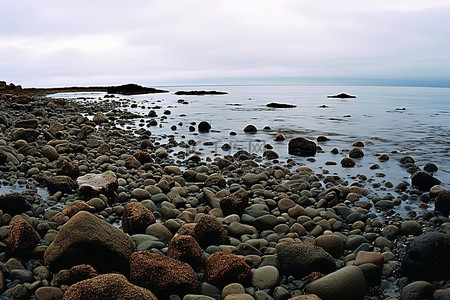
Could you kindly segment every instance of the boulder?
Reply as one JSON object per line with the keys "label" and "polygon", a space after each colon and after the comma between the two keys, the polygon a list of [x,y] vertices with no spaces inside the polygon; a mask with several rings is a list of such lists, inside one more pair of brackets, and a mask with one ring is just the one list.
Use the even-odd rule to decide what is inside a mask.
{"label": "boulder", "polygon": [[122,224],[124,232],[125,232],[131,235],[139,233],[145,233],[148,226],[156,222],[155,217],[151,211],[142,204],[137,202],[130,202],[125,205],[124,210],[122,216]]}
{"label": "boulder", "polygon": [[319,272],[325,274],[331,273],[336,270],[336,265],[333,259],[333,257],[320,247],[314,245],[306,242],[286,242],[277,245],[278,251],[277,251],[280,270],[283,274],[290,275],[301,278],[310,274],[313,272]]}
{"label": "boulder", "polygon": [[66,269],[79,264],[90,264],[98,271],[103,272],[118,271],[124,274],[128,274],[129,270],[129,258],[135,246],[130,237],[110,224],[101,220],[89,212],[81,211],[71,218],[68,222],[63,225],[53,241],[44,253],[44,262],[53,271],[65,268]]}
{"label": "boulder", "polygon": [[429,281],[449,278],[450,274],[450,233],[445,234],[438,232],[427,232],[414,239],[412,243],[407,247],[405,255],[401,263],[401,270],[404,275],[413,279],[419,279]]}
{"label": "boulder", "polygon": [[59,175],[69,176],[70,178],[75,179],[79,176],[79,168],[77,164],[71,161],[65,159],[61,159],[57,164],[58,168],[56,174]]}
{"label": "boulder", "polygon": [[118,274],[104,274],[93,278],[84,280],[73,285],[68,289],[64,295],[63,300],[103,299],[120,300],[132,300],[136,299],[157,300],[157,298],[153,293],[146,289],[135,285],[129,282],[125,276]]}
{"label": "boulder", "polygon": [[364,298],[367,292],[367,283],[363,272],[357,266],[347,266],[314,281],[307,285],[305,289],[307,293],[316,294],[320,299],[329,300],[339,300],[343,299],[350,300],[356,300]]}
{"label": "boulder", "polygon": [[213,174],[204,182],[204,186],[209,187],[213,186],[213,185],[223,188],[226,186],[226,180],[219,174]]}
{"label": "boulder", "polygon": [[226,244],[228,241],[228,237],[226,232],[223,227],[215,217],[210,215],[203,215],[197,223],[194,228],[194,237],[203,249],[211,245],[217,245]]}
{"label": "boulder", "polygon": [[167,256],[182,262],[189,264],[194,270],[198,270],[202,264],[203,253],[202,249],[196,240],[192,236],[188,235],[177,235],[172,238],[168,246]]}
{"label": "boulder", "polygon": [[118,184],[117,177],[114,172],[110,171],[105,172],[100,174],[91,173],[81,176],[77,178],[77,183],[79,187],[80,195],[87,197],[94,197],[103,194],[107,196],[112,196],[118,188]]}
{"label": "boulder", "polygon": [[24,212],[28,211],[32,209],[31,203],[24,194],[18,193],[8,193],[10,194],[6,194],[0,195],[0,208],[4,213],[8,213],[12,215],[20,214]]}
{"label": "boulder", "polygon": [[198,125],[198,131],[201,133],[206,133],[210,131],[211,130],[211,126],[209,122],[205,121],[201,121]]}
{"label": "boulder", "polygon": [[242,283],[244,286],[249,283],[252,277],[252,272],[250,266],[246,263],[244,259],[236,255],[220,251],[212,253],[205,261],[203,266],[204,272],[204,280],[213,285],[221,288],[231,283]]}
{"label": "boulder", "polygon": [[428,173],[423,171],[416,171],[411,177],[411,184],[417,188],[422,191],[429,191],[433,186],[441,184],[440,180],[437,179]]}
{"label": "boulder", "polygon": [[296,106],[297,105],[282,103],[273,102],[266,104],[266,107],[273,108],[295,108]]}
{"label": "boulder", "polygon": [[133,156],[137,159],[138,159],[141,164],[144,164],[149,162],[153,162],[153,160],[150,153],[149,153],[145,151],[138,151],[134,153],[133,152]]}
{"label": "boulder", "polygon": [[351,98],[356,98],[356,96],[355,95],[351,95],[346,93],[339,93],[341,94],[332,95],[328,95],[327,98],[338,98],[342,99]]}
{"label": "boulder", "polygon": [[297,137],[299,138],[294,138],[289,141],[288,146],[288,153],[292,155],[305,156],[313,156],[315,155],[317,150],[316,143],[312,141],[306,139],[302,137]]}
{"label": "boulder", "polygon": [[418,300],[431,299],[435,299],[433,296],[434,290],[433,286],[431,283],[424,281],[415,281],[405,286],[402,290],[400,294],[400,300]]}
{"label": "boulder", "polygon": [[195,293],[199,291],[199,287],[196,274],[191,266],[185,263],[163,255],[146,251],[133,252],[130,259],[130,281],[135,284],[143,287],[153,292],[159,298],[167,298],[174,293],[181,296],[191,293]]}
{"label": "boulder", "polygon": [[247,191],[242,188],[232,194],[227,196],[220,199],[220,206],[224,215],[236,214],[240,215],[249,204],[249,199]]}
{"label": "boulder", "polygon": [[37,245],[40,239],[38,233],[34,229],[28,222],[23,219],[19,219],[14,221],[11,227],[10,233],[6,241],[7,249],[12,252],[15,253],[23,254],[31,252]]}
{"label": "boulder", "polygon": [[444,190],[446,191],[441,191],[436,198],[435,203],[435,211],[441,213],[445,215],[443,216],[449,216],[450,214],[450,190]]}
{"label": "boulder", "polygon": [[249,133],[256,133],[258,131],[256,127],[255,126],[250,124],[251,125],[247,125],[244,129],[244,132]]}

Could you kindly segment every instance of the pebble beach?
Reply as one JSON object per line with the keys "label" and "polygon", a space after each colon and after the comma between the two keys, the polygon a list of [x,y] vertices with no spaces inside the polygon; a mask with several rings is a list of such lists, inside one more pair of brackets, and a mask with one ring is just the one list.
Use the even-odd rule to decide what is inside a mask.
{"label": "pebble beach", "polygon": [[[346,149],[329,149],[321,144],[330,138],[325,131],[313,138],[300,135],[286,139],[283,134],[275,132],[262,153],[254,153],[247,148],[230,151],[226,142],[219,146],[227,153],[205,157],[200,146],[193,152],[179,150],[192,147],[192,142],[180,136],[158,135],[156,128],[162,124],[173,131],[182,125],[168,123],[171,111],[155,105],[146,111],[146,119],[126,109],[130,104],[118,101],[101,102],[52,97],[5,83],[0,86],[0,237],[0,299],[205,299],[242,300],[331,299],[450,299],[450,183],[438,180],[438,166],[431,161],[418,165],[413,156],[387,153],[374,156],[379,164],[393,160],[408,176],[407,182],[375,184],[366,179],[372,175],[359,173],[351,178],[318,170],[307,164],[323,152],[337,151],[345,156],[327,164],[343,173],[361,163],[365,149],[365,141],[347,140]],[[199,119],[187,129],[199,135],[216,129],[207,120]],[[288,155],[306,157],[306,163],[301,165],[279,158],[281,146]],[[249,119],[248,127],[232,128],[234,133],[250,134],[256,130]],[[104,98],[121,98],[114,94],[106,94]],[[179,106],[190,105],[180,97]],[[126,126],[131,122],[148,126]]]}

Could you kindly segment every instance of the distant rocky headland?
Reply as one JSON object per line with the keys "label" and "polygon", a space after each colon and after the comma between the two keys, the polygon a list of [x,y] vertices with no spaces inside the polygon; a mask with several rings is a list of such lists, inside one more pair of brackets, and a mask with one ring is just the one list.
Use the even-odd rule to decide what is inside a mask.
{"label": "distant rocky headland", "polygon": [[339,93],[341,94],[332,95],[328,95],[327,98],[342,98],[340,99],[349,98],[356,98],[356,96],[355,95],[351,95],[346,93]]}
{"label": "distant rocky headland", "polygon": [[0,81],[0,91],[9,93],[17,95],[44,95],[56,93],[73,92],[106,92],[111,94],[132,95],[142,94],[159,93],[165,93],[169,91],[154,88],[146,87],[136,84],[127,84],[116,86],[99,86],[81,87],[77,86],[67,87],[41,88],[24,88],[20,85],[16,85],[12,83],[8,84],[4,81]]}

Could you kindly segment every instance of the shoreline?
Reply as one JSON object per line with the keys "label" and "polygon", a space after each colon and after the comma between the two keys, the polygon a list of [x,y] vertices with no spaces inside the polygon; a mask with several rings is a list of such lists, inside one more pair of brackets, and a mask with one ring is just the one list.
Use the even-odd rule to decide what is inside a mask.
{"label": "shoreline", "polygon": [[[75,217],[65,209],[85,211],[123,230],[121,223],[127,202],[140,203],[151,212],[162,227],[150,225],[131,235],[137,250],[149,250],[167,256],[171,241],[176,233],[192,233],[189,229],[199,223],[204,215],[214,215],[221,226],[213,236],[225,230],[228,240],[203,246],[201,256],[203,260],[216,252],[228,252],[245,261],[254,273],[241,282],[245,292],[255,298],[269,295],[276,299],[286,299],[311,291],[319,293],[312,282],[326,281],[326,287],[338,282],[335,292],[339,293],[339,286],[345,286],[347,273],[342,275],[340,270],[357,273],[362,286],[354,286],[355,299],[369,295],[378,299],[399,299],[401,291],[418,280],[400,267],[408,248],[422,233],[443,231],[450,235],[448,216],[436,214],[426,208],[443,190],[435,187],[432,193],[407,186],[386,188],[382,195],[374,195],[372,186],[347,186],[339,176],[319,176],[306,167],[300,167],[295,171],[242,150],[231,155],[205,162],[197,155],[186,156],[184,170],[170,154],[174,141],[155,146],[156,137],[144,128],[131,132],[117,127],[116,121],[125,115],[120,112],[109,114],[111,107],[97,103],[78,103],[60,99],[42,98],[39,90],[26,90],[31,98],[25,101],[9,96],[0,96],[2,111],[2,128],[1,149],[5,156],[2,166],[2,179],[27,184],[25,201],[30,204],[21,216],[3,216],[2,225],[6,232],[3,242],[12,234],[8,229],[17,219],[25,219],[39,235],[39,241],[20,255],[7,246],[2,253],[2,275],[12,282],[16,272],[8,268],[8,258],[37,256],[38,267],[50,271],[46,277],[22,282],[8,289],[20,290],[23,286],[28,295],[35,294],[39,288],[50,287],[62,292],[68,289],[70,285],[50,285],[60,272],[58,268],[42,260],[51,242],[55,241],[63,226]],[[108,171],[113,172],[117,178],[117,185],[110,196],[105,189],[93,198],[84,195],[79,187],[70,186],[70,179],[56,186],[51,179],[62,175],[75,180],[88,174],[102,174]],[[301,250],[313,263],[305,270],[298,264],[293,272],[277,254],[285,242],[294,244],[292,252],[301,244]],[[194,289],[188,292],[212,296],[223,293],[225,289],[218,282],[202,280],[207,273],[205,269],[197,271],[202,293]],[[412,209],[409,221],[396,214],[397,205],[410,201],[426,210],[421,214]],[[46,200],[36,195],[37,187],[47,187],[55,185]],[[320,259],[336,265],[336,270],[331,270],[315,261],[314,252],[322,253]],[[70,177],[69,166],[61,170],[62,160],[78,167],[78,174]],[[442,282],[441,293],[449,293],[449,288],[444,286],[445,278],[421,278],[429,282]],[[92,120],[82,116],[86,110],[96,114]],[[319,272],[315,281],[307,277],[314,272]],[[366,266],[357,269],[348,268],[357,264]],[[155,292],[159,288],[151,285],[150,291]],[[430,286],[423,284],[423,290],[428,291]],[[243,189],[244,196],[235,193]],[[370,211],[375,207],[379,214]]]}

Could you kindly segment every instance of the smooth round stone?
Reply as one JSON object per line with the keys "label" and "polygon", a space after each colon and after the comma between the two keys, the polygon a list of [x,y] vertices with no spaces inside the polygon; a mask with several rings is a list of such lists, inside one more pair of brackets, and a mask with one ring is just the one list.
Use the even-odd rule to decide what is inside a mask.
{"label": "smooth round stone", "polygon": [[16,269],[20,269],[24,270],[25,268],[19,260],[15,258],[10,258],[6,263],[6,268],[8,272],[12,272],[11,271]]}
{"label": "smooth round stone", "polygon": [[170,202],[170,200],[164,193],[160,193],[158,194],[152,195],[150,199],[156,204],[160,203],[164,201],[166,201]]}
{"label": "smooth round stone", "polygon": [[147,190],[139,188],[135,188],[131,193],[131,197],[134,198],[135,198],[140,201],[147,199],[150,199],[151,195]]}
{"label": "smooth round stone", "polygon": [[291,293],[285,288],[280,286],[276,286],[274,290],[272,295],[275,300],[284,300],[290,298],[291,298]]}
{"label": "smooth round stone", "polygon": [[381,253],[377,252],[375,252],[359,251],[354,262],[355,267],[356,266],[361,265],[367,263],[371,263],[376,265],[380,267],[382,267],[383,263],[384,263],[384,259]]}
{"label": "smooth round stone", "polygon": [[339,235],[335,234],[330,234],[328,235],[323,235],[318,237],[314,241],[316,245],[321,247],[326,251],[332,255],[333,257],[338,258],[343,254],[344,250],[344,241]]}
{"label": "smooth round stone", "polygon": [[146,230],[146,234],[151,235],[158,238],[158,239],[167,244],[171,239],[172,239],[173,235],[168,228],[163,225],[158,223],[154,223],[154,224],[149,225]]}
{"label": "smooth round stone", "polygon": [[44,279],[48,279],[51,275],[51,273],[49,269],[45,266],[37,266],[33,271],[34,276],[35,276],[42,280]]}
{"label": "smooth round stone", "polygon": [[405,286],[401,292],[400,296],[400,300],[410,300],[429,299],[433,299],[434,288],[433,287],[431,283],[424,281],[415,281]]}
{"label": "smooth round stone", "polygon": [[88,204],[94,207],[96,207],[95,208],[97,212],[102,210],[106,207],[106,203],[101,199],[96,197],[91,199],[86,203]]}
{"label": "smooth round stone", "polygon": [[9,276],[13,281],[16,280],[17,280],[21,283],[28,282],[30,283],[34,281],[34,276],[32,271],[19,269],[15,269],[10,271]]}
{"label": "smooth round stone", "polygon": [[226,285],[222,290],[222,298],[224,298],[228,296],[228,295],[237,294],[245,294],[245,289],[243,285],[239,283],[233,283]]}
{"label": "smooth round stone", "polygon": [[232,222],[228,227],[228,234],[238,238],[245,234],[250,234],[250,235],[258,233],[255,227],[237,222]]}
{"label": "smooth round stone", "polygon": [[322,299],[332,300],[345,299],[359,299],[364,297],[367,292],[367,283],[364,274],[361,269],[355,266],[347,266],[314,281],[307,285],[305,289],[308,293],[314,294],[318,296]]}
{"label": "smooth round stone", "polygon": [[[254,300],[256,299],[249,294],[231,294],[222,299],[225,300]],[[271,299],[269,298],[265,298],[266,300]]]}
{"label": "smooth round stone", "polygon": [[[206,282],[203,282],[201,285],[201,293],[202,295],[206,295],[212,297],[213,297],[217,294],[219,294],[220,296],[221,291],[220,289]],[[194,299],[199,299],[197,298],[196,298]]]}
{"label": "smooth round stone", "polygon": [[257,288],[260,289],[271,289],[277,285],[279,281],[279,272],[277,268],[272,266],[264,266],[257,269],[253,270],[252,281],[252,285]]}
{"label": "smooth round stone", "polygon": [[215,298],[211,297],[211,296],[195,294],[188,294],[183,297],[183,300],[215,300]]}
{"label": "smooth round stone", "polygon": [[62,299],[64,294],[63,290],[57,287],[41,287],[36,290],[35,294],[36,300],[49,300]]}
{"label": "smooth round stone", "polygon": [[422,228],[420,224],[416,221],[412,220],[407,220],[409,221],[403,221],[401,225],[400,224],[399,233],[402,235],[410,235],[419,236],[421,233],[422,235]]}
{"label": "smooth round stone", "polygon": [[358,235],[350,235],[345,242],[344,247],[348,250],[353,250],[357,249],[360,245],[364,243],[368,243],[368,240],[362,236]]}
{"label": "smooth round stone", "polygon": [[271,229],[278,225],[278,220],[276,216],[270,214],[266,214],[268,215],[261,216],[255,219],[254,226],[260,229]]}

